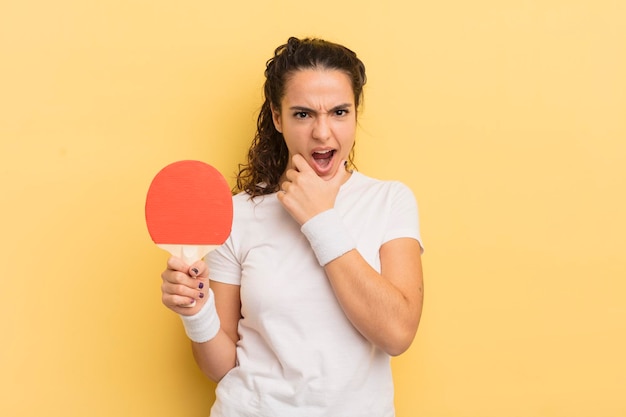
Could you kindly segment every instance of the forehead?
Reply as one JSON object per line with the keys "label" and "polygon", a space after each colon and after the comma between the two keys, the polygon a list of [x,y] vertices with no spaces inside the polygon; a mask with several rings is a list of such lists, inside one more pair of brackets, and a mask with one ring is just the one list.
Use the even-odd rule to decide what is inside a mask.
{"label": "forehead", "polygon": [[287,78],[284,92],[283,101],[287,101],[318,100],[323,99],[332,101],[336,100],[348,103],[354,103],[354,93],[350,78],[345,72],[335,69],[330,69],[317,68],[313,69],[302,69],[294,72]]}

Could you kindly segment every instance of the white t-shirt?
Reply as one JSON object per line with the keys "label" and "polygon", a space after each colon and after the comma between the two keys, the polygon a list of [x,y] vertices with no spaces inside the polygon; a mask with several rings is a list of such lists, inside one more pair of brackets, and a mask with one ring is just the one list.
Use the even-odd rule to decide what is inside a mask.
{"label": "white t-shirt", "polygon": [[[232,232],[226,243],[208,256],[210,280],[240,285],[241,311],[242,317],[238,325],[237,366],[227,373],[217,386],[215,403],[211,411],[211,417],[394,417],[393,386],[389,356],[366,340],[349,322],[337,301],[323,269],[318,263],[306,237],[300,232],[300,226],[281,205],[275,194],[250,199],[246,193],[234,196],[234,219]],[[355,172],[340,189],[335,205],[362,255],[373,268],[380,272],[379,248],[389,240],[404,237],[420,240],[417,206],[412,192],[402,183],[376,180]]]}

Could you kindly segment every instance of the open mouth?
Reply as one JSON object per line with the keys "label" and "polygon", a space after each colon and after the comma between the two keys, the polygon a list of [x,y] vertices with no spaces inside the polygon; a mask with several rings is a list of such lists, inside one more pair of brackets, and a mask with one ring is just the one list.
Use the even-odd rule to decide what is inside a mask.
{"label": "open mouth", "polygon": [[333,158],[336,152],[335,150],[329,149],[330,150],[319,151],[315,151],[312,155],[313,161],[318,168],[318,173],[325,173],[325,170],[330,167]]}

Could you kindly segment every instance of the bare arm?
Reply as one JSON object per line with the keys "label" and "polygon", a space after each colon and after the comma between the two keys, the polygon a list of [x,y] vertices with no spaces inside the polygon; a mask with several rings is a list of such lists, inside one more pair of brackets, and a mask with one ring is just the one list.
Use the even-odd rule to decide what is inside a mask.
{"label": "bare arm", "polygon": [[371,342],[391,355],[399,355],[409,347],[415,336],[420,320],[423,301],[423,283],[420,245],[415,239],[401,238],[386,243],[380,248],[381,268],[380,274],[371,267],[355,249],[327,264],[325,270],[339,302],[348,318],[359,332]]}
{"label": "bare arm", "polygon": [[[398,355],[407,349],[414,338],[421,316],[423,297],[423,282],[421,260],[421,247],[417,240],[409,238],[402,238],[389,241],[380,248],[381,274],[369,265],[357,250],[351,250],[325,265],[325,270],[339,302],[348,318],[359,332],[370,341],[391,355]],[[292,161],[295,168],[286,170],[286,179],[281,185],[282,192],[277,195],[280,202],[298,223],[302,225],[318,214],[333,208],[338,191],[349,175],[344,169],[339,169],[333,178],[325,181],[318,177],[300,155],[295,155]]]}
{"label": "bare arm", "polygon": [[[239,286],[213,282],[211,288],[215,297],[215,305],[220,321],[220,329],[215,337],[207,342],[201,343],[192,342],[192,350],[196,361],[199,367],[206,376],[217,382],[236,365],[236,343],[238,339],[237,327],[240,315],[240,309]],[[175,312],[184,316],[192,316],[199,312],[206,302],[207,287],[209,283],[207,266],[202,260],[189,266],[181,260],[172,256],[168,261],[167,269],[162,273],[162,298],[163,304]],[[195,307],[182,307],[194,300],[197,301]]]}
{"label": "bare arm", "polygon": [[215,338],[205,343],[198,343],[192,342],[192,350],[197,364],[204,374],[214,381],[219,381],[229,371],[236,366],[236,344],[239,338],[237,330],[238,322],[240,318],[240,301],[239,286],[215,282],[211,282],[211,288],[214,292],[217,312],[220,318],[221,329]]}

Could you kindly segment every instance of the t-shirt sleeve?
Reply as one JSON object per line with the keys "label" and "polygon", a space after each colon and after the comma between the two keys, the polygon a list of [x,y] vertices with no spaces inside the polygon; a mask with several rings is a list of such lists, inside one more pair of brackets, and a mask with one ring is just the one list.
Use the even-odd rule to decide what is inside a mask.
{"label": "t-shirt sleeve", "polygon": [[224,244],[219,247],[208,254],[205,259],[209,270],[209,279],[213,281],[236,285],[241,285],[241,268],[239,260],[237,259],[235,246],[231,235]]}
{"label": "t-shirt sleeve", "polygon": [[392,190],[390,194],[391,199],[390,204],[391,204],[390,215],[388,221],[388,227],[382,243],[399,238],[413,238],[419,241],[422,251],[424,247],[421,236],[419,225],[419,216],[417,202],[412,191],[405,185],[399,182],[394,182]]}

